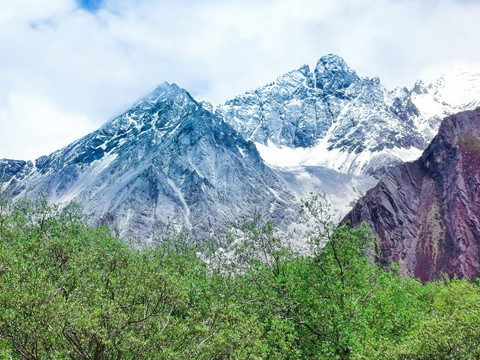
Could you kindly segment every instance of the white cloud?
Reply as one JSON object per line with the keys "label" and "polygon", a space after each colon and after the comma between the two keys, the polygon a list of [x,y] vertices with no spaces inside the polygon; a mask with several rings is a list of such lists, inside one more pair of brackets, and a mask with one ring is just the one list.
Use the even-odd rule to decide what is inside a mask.
{"label": "white cloud", "polygon": [[0,23],[12,21],[22,22],[23,21],[35,21],[41,19],[45,19],[54,16],[60,15],[75,8],[75,2],[72,0],[40,0],[36,1],[28,0],[17,0],[13,1],[3,1],[0,5]]}
{"label": "white cloud", "polygon": [[[0,134],[0,152],[8,157],[13,157],[21,159],[33,159],[41,155],[46,155],[58,149],[59,145],[64,146],[77,139],[79,134],[84,134],[93,126],[86,117],[78,114],[69,112],[68,109],[62,109],[51,103],[49,99],[35,93],[26,93],[10,92],[4,110],[0,111],[0,118],[2,122],[2,130]],[[35,144],[34,149],[43,149],[44,153],[32,153],[31,143]]]}
{"label": "white cloud", "polygon": [[[229,1],[212,0],[202,1],[106,0],[103,8],[94,14],[78,8],[74,0],[15,0],[0,4],[0,120],[1,136],[0,157],[33,158],[65,145],[64,139],[75,139],[96,128],[164,80],[177,83],[196,96],[218,103],[242,92],[268,83],[283,73],[306,63],[313,65],[318,58],[327,53],[339,53],[360,75],[377,76],[389,87],[398,85],[411,86],[417,78],[454,62],[476,62],[480,57],[480,45],[477,39],[480,32],[480,4],[474,1],[432,0],[427,1],[399,0],[301,0]],[[20,111],[21,106],[28,106],[33,97],[37,113],[45,112],[47,132],[43,133],[35,129],[36,118],[28,110]]]}

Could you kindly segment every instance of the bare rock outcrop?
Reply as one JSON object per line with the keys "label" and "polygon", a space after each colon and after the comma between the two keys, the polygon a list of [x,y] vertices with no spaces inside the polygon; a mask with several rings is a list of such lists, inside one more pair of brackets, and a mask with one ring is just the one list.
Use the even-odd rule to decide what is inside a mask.
{"label": "bare rock outcrop", "polygon": [[480,108],[450,116],[444,119],[436,136],[418,160],[400,165],[389,171],[356,205],[344,220],[356,225],[363,221],[369,222],[378,241],[378,249],[381,264],[388,266],[396,261],[407,275],[413,275],[424,281],[429,281],[444,275],[475,278],[480,270],[479,260],[480,238]]}

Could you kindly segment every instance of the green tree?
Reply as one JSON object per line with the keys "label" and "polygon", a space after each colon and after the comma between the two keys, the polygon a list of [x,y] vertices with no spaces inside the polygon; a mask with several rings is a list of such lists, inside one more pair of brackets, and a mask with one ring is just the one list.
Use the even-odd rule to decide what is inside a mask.
{"label": "green tree", "polygon": [[197,248],[164,241],[154,248],[137,249],[118,239],[106,227],[88,228],[79,208],[73,204],[65,207],[49,206],[45,200],[33,201],[22,199],[16,202],[5,202],[1,213],[0,250],[0,351],[5,358],[38,359],[224,359],[265,358],[261,339],[262,327],[254,315],[245,314],[232,298],[226,296],[229,283],[228,278],[212,273],[196,253]]}
{"label": "green tree", "polygon": [[273,223],[256,215],[233,229],[228,247],[221,249],[212,242],[206,248],[186,234],[165,233],[153,247],[140,249],[117,237],[106,227],[89,227],[78,205],[51,206],[43,199],[36,201],[21,199],[14,202],[0,196],[0,357],[7,359],[382,359],[469,359],[479,357],[479,285],[465,280],[446,281],[423,285],[417,280],[403,277],[395,264],[387,272],[376,263],[373,238],[367,225],[352,228],[347,224],[336,227],[331,220],[331,212],[324,196],[316,195],[302,202],[306,229],[303,240],[310,252],[298,251],[289,246],[291,239],[282,234]]}
{"label": "green tree", "polygon": [[238,299],[245,304],[245,310],[257,314],[265,329],[265,339],[272,354],[281,358],[323,358],[327,359],[370,358],[380,357],[385,351],[385,344],[389,342],[397,343],[426,310],[429,299],[428,292],[417,280],[403,278],[393,267],[391,272],[386,272],[375,263],[373,238],[366,224],[354,229],[347,224],[335,228],[331,218],[331,212],[324,196],[315,195],[303,202],[303,213],[308,224],[305,241],[310,245],[310,254],[297,253],[284,245],[287,241],[279,236],[272,222],[255,219],[242,225],[240,234],[236,235],[237,242],[223,264],[231,265],[233,277],[238,284]]}
{"label": "green tree", "polygon": [[480,290],[478,284],[465,280],[452,279],[437,283],[437,289],[434,300],[427,314],[411,328],[407,337],[391,351],[393,356],[403,359],[480,359]]}

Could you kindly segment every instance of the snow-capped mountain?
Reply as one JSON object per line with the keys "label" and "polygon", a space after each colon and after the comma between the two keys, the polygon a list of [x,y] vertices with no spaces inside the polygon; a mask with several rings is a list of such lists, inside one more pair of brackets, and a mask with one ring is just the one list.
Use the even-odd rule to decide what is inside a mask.
{"label": "snow-capped mountain", "polygon": [[[423,135],[417,131],[409,111],[415,113],[416,109],[409,109],[393,101],[390,94],[381,84],[378,78],[371,79],[359,77],[340,57],[333,55],[326,55],[319,60],[313,72],[306,65],[280,77],[274,82],[258,89],[239,96],[217,108],[217,113],[248,139],[260,144],[260,152],[273,163],[272,152],[277,152],[282,162],[289,149],[300,149],[295,156],[298,165],[321,165],[345,173],[358,174],[371,174],[384,167],[385,159],[401,161],[408,157],[415,158],[426,145]],[[403,150],[401,156],[397,156],[398,148]]]}
{"label": "snow-capped mountain", "polygon": [[379,79],[360,77],[337,55],[326,55],[319,60],[313,72],[305,65],[281,76],[274,82],[236,97],[217,108],[217,112],[247,139],[259,144],[262,156],[268,161],[276,165],[322,165],[344,173],[359,174],[375,174],[391,163],[416,159],[433,138],[443,118],[454,113],[474,108],[480,104],[480,71],[453,68],[434,83],[426,86],[419,80],[412,89],[399,88],[389,91],[381,84]]}
{"label": "snow-capped mountain", "polygon": [[[388,168],[400,163],[417,159],[436,133],[442,118],[456,112],[476,108],[480,103],[480,72],[462,70],[455,68],[441,77],[438,81],[425,87],[419,80],[412,89],[400,88],[388,91],[376,77],[372,79],[358,76],[354,70],[350,69],[343,59],[335,55],[328,55],[321,58],[313,71],[306,65],[280,76],[276,81],[255,90],[247,92],[217,107],[216,113],[220,115],[247,139],[255,142],[263,159],[292,185],[292,190],[300,196],[309,191],[325,191],[331,195],[330,199],[343,214],[349,209],[351,201],[364,194]],[[336,179],[337,188],[343,190],[335,191],[328,185],[332,178]]]}
{"label": "snow-capped mountain", "polygon": [[30,196],[35,196],[43,192],[51,202],[63,202],[73,200],[81,203],[87,213],[92,214],[95,221],[112,223],[121,234],[133,236],[146,241],[169,222],[185,225],[197,235],[203,237],[222,233],[233,221],[237,221],[257,209],[282,222],[289,223],[293,209],[293,197],[285,191],[283,182],[265,165],[253,143],[246,141],[219,117],[206,110],[184,90],[173,84],[164,83],[125,113],[109,122],[97,131],[48,156],[37,159],[35,163],[4,160],[0,161],[0,170],[16,194],[26,193]]}
{"label": "snow-capped mountain", "polygon": [[401,89],[396,89],[396,93],[402,102],[410,102],[415,106],[418,111],[418,115],[413,117],[416,128],[421,132],[426,140],[430,142],[436,134],[443,119],[446,117],[456,113],[477,108],[480,104],[480,67],[470,66],[460,67],[456,66],[451,68],[433,83],[426,85],[419,79],[411,90]]}
{"label": "snow-capped mountain", "polygon": [[375,78],[360,77],[338,56],[328,55],[321,58],[313,71],[306,65],[283,75],[270,84],[238,96],[215,108],[207,102],[194,100],[186,91],[173,84],[164,83],[126,112],[92,133],[60,150],[31,162],[0,159],[0,181],[16,195],[36,196],[42,192],[52,202],[59,203],[74,200],[81,203],[95,221],[111,223],[121,232],[145,240],[172,221],[190,228],[203,237],[223,232],[230,223],[257,210],[274,218],[283,225],[288,225],[295,216],[298,200],[309,192],[326,192],[342,216],[351,209],[352,202],[365,194],[385,171],[396,164],[418,158],[437,131],[443,116],[480,105],[480,72],[454,69],[429,86],[418,81],[412,89],[400,88],[389,91]]}

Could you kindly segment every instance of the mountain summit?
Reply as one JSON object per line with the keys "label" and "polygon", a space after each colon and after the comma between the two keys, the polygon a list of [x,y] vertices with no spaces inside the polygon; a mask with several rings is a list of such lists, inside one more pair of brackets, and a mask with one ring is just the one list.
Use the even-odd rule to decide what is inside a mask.
{"label": "mountain summit", "polygon": [[[437,132],[442,119],[446,116],[480,106],[480,72],[473,68],[468,70],[453,68],[433,84],[425,85],[419,80],[410,90],[404,87],[388,91],[377,78],[359,77],[340,56],[330,54],[320,58],[313,72],[305,65],[281,76],[271,83],[238,96],[217,108],[217,113],[246,138],[260,145],[260,152],[268,157],[272,165],[283,166],[267,155],[282,148],[285,153],[291,153],[290,149],[298,149],[296,166],[309,165],[321,165],[340,172],[357,175],[372,175],[378,178],[388,167],[418,158]],[[280,161],[285,157],[279,155]]]}
{"label": "mountain summit", "polygon": [[[395,95],[387,91],[381,84],[378,78],[362,78],[349,68],[343,59],[335,55],[326,55],[319,60],[313,72],[305,65],[282,76],[272,83],[234,98],[217,108],[217,114],[221,116],[247,139],[271,148],[310,149],[309,158],[316,157],[316,164],[328,167],[340,172],[358,175],[371,175],[382,171],[385,167],[395,163],[416,158],[426,145],[426,140],[416,129],[412,116],[407,116],[408,112],[415,113],[414,106],[406,101],[396,100]],[[299,153],[297,166],[305,160]],[[403,149],[402,153],[395,149]]]}
{"label": "mountain summit", "polygon": [[230,223],[250,214],[254,209],[258,209],[281,222],[288,222],[294,198],[286,192],[281,181],[263,162],[253,143],[246,141],[220,118],[207,111],[184,90],[173,84],[163,83],[125,113],[109,122],[93,133],[48,156],[37,159],[35,165],[4,160],[0,164],[0,168],[8,169],[9,185],[13,186],[16,194],[28,191],[29,197],[44,193],[51,202],[63,202],[73,200],[80,202],[95,221],[111,223],[122,234],[145,240],[152,238],[169,223],[180,224],[201,237],[221,234],[229,227]]}
{"label": "mountain summit", "polygon": [[192,230],[200,237],[222,234],[233,220],[238,221],[256,209],[286,226],[292,221],[299,198],[311,192],[326,192],[335,208],[345,215],[351,208],[351,203],[376,184],[379,178],[391,168],[403,162],[417,159],[438,130],[441,119],[446,115],[480,106],[480,72],[456,70],[446,74],[435,83],[426,85],[419,81],[411,88],[385,89],[378,78],[361,77],[337,55],[326,55],[319,59],[313,72],[307,64],[283,75],[271,83],[233,98],[215,109],[208,103],[196,101],[188,92],[174,84],[163,83],[123,114],[106,123],[98,130],[49,155],[30,162],[0,159],[0,174],[5,187],[10,186],[14,196],[25,194],[33,197],[43,193],[51,202],[58,203],[73,200],[80,202],[95,221],[112,224],[122,234],[148,240],[168,224],[174,222]]}
{"label": "mountain summit", "polygon": [[345,90],[349,88],[353,84],[360,80],[355,71],[351,70],[343,59],[336,55],[330,54],[322,57],[317,63],[314,74],[315,76],[315,82],[316,88],[322,90],[324,94],[341,97],[345,94]]}

